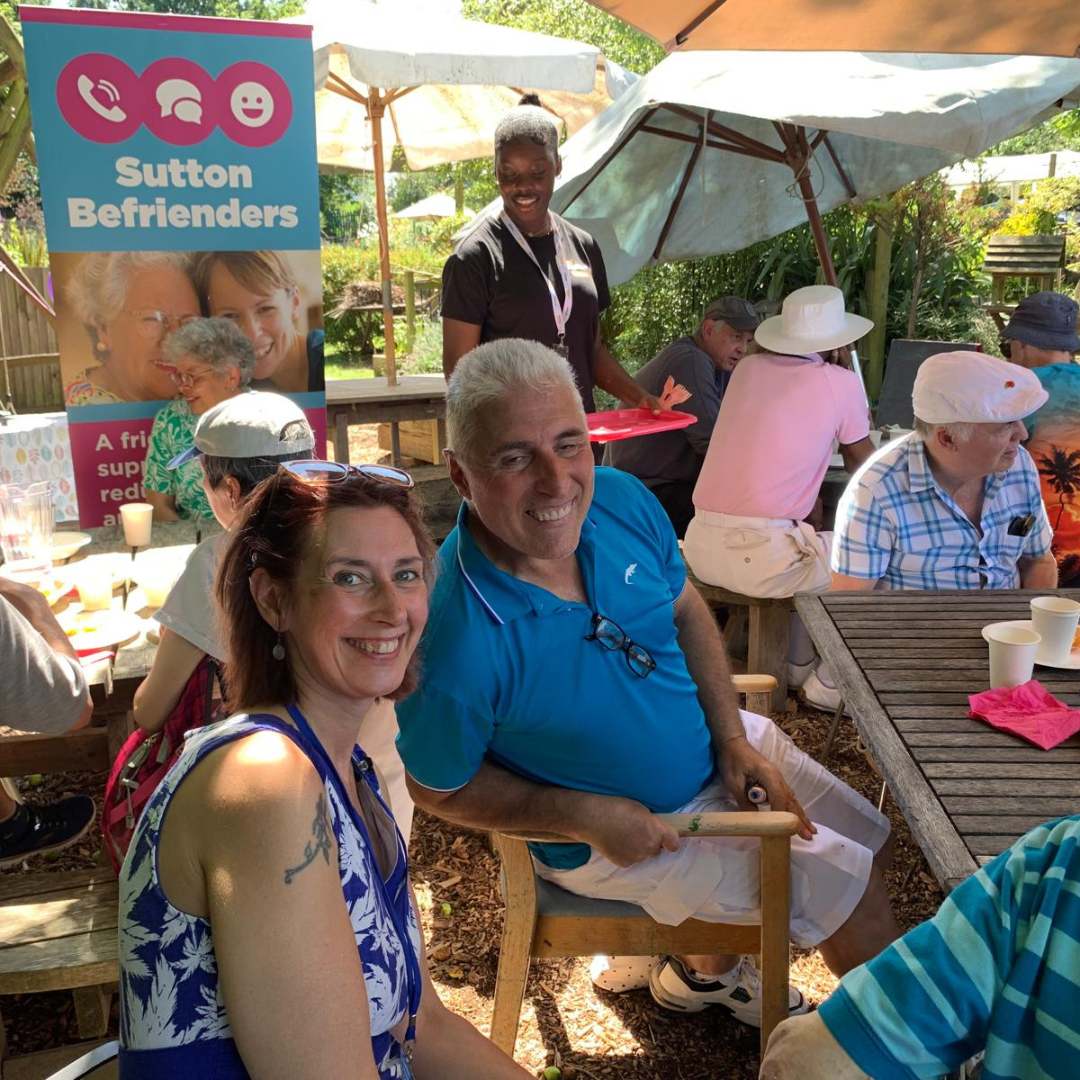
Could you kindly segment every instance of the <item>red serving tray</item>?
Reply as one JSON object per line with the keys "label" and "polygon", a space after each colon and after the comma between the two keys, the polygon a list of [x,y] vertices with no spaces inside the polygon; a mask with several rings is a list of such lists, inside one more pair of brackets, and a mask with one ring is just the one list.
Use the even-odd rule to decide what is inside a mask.
{"label": "red serving tray", "polygon": [[697,417],[685,412],[673,410],[662,411],[658,416],[646,409],[623,409],[585,414],[591,442],[608,442],[684,428],[696,422]]}

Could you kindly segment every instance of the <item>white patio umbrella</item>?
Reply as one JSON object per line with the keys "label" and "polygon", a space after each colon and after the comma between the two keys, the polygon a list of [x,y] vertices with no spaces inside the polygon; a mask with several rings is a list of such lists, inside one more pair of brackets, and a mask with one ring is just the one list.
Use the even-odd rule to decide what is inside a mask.
{"label": "white patio umbrella", "polygon": [[676,49],[919,52],[978,54],[1020,54],[1073,57],[1080,53],[1080,5],[1074,0],[1041,0],[1021,6],[1012,0],[983,0],[946,3],[941,0],[662,0],[589,0],[594,4],[658,40],[670,52]]}
{"label": "white patio umbrella", "polygon": [[562,147],[563,170],[551,203],[552,208],[592,234],[603,249],[610,282],[623,283],[643,265],[731,252],[779,234],[809,218],[827,282],[836,282],[820,214],[845,203],[879,196],[983,150],[1074,100],[1080,86],[1080,61],[1054,58],[834,53],[690,52],[670,55],[608,109]]}
{"label": "white patio umbrella", "polygon": [[316,91],[325,88],[362,108],[370,126],[371,162],[375,176],[388,382],[396,383],[384,173],[385,153],[382,121],[388,110],[420,87],[450,85],[521,87],[588,93],[594,89],[599,50],[581,43],[471,21],[416,8],[404,0],[382,5],[353,0],[348,6],[334,0],[309,0],[306,14],[293,20],[313,25]]}
{"label": "white patio umbrella", "polygon": [[[593,88],[585,93],[520,86],[442,85],[419,86],[397,99],[385,109],[393,136],[383,138],[382,168],[389,171],[395,143],[401,146],[410,170],[422,170],[435,165],[490,156],[494,127],[526,90],[535,90],[560,132],[572,135],[611,104],[638,76],[599,56]],[[328,69],[335,80],[316,92],[317,155],[320,168],[329,172],[374,170],[372,125],[365,109],[332,88],[339,80],[352,83],[348,57],[343,53],[331,53]]]}
{"label": "white patio umbrella", "polygon": [[[452,216],[456,213],[456,204],[454,196],[445,192],[439,192],[422,199],[390,215],[395,219],[418,220],[429,220],[433,221]],[[475,212],[466,208],[463,212],[470,217],[475,216]]]}

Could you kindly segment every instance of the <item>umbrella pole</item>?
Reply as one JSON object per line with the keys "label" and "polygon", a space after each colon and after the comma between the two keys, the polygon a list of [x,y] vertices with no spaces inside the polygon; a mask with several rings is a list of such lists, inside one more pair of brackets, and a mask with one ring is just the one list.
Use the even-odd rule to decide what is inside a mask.
{"label": "umbrella pole", "polygon": [[813,189],[811,178],[807,172],[802,171],[796,176],[805,206],[806,212],[826,284],[838,287],[837,277],[821,215]]}
{"label": "umbrella pole", "polygon": [[[388,233],[388,215],[383,167],[382,122],[386,104],[380,92],[374,86],[370,91],[368,102],[368,113],[372,129],[374,169],[380,261],[380,268],[385,346],[384,350],[388,386],[397,385],[394,339],[393,312]],[[397,434],[395,424],[392,433]]]}

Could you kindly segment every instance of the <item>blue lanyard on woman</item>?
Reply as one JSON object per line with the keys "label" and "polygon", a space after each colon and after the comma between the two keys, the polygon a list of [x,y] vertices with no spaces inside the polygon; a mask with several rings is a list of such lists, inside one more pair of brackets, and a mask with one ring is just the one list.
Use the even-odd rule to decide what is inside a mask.
{"label": "blue lanyard on woman", "polygon": [[[411,1059],[416,1030],[416,1022],[422,991],[422,980],[416,952],[399,915],[396,901],[401,897],[400,889],[397,897],[390,896],[379,872],[376,877],[405,955],[409,1019],[402,1047],[407,1061]],[[342,787],[337,771],[311,727],[296,704],[289,704],[286,710],[305,737],[320,755],[335,786]],[[362,816],[356,812],[343,787],[339,794],[374,856],[374,848]],[[354,774],[357,780],[363,779],[374,794],[370,776],[371,764],[369,757],[358,762],[353,758]],[[408,882],[407,863],[403,862],[402,886],[408,903]],[[398,857],[402,858],[403,846],[398,841]]]}

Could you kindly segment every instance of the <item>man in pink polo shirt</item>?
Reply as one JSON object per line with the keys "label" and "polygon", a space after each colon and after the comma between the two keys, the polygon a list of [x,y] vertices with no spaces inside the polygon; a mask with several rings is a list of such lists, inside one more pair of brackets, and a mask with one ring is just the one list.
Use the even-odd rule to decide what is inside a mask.
{"label": "man in pink polo shirt", "polygon": [[[786,597],[801,591],[827,591],[830,580],[831,533],[818,533],[808,522],[837,439],[846,469],[853,474],[872,453],[867,402],[858,375],[838,363],[840,349],[864,336],[874,325],[867,319],[845,312],[842,291],[832,286],[809,286],[787,296],[780,315],[762,322],[754,336],[764,351],[745,358],[732,374],[694,493],[695,517],[687,529],[684,550],[688,563],[700,580],[754,597]],[[792,681],[796,686],[806,678],[812,703],[827,707],[834,696],[811,674],[814,652],[804,631],[792,634]]]}

